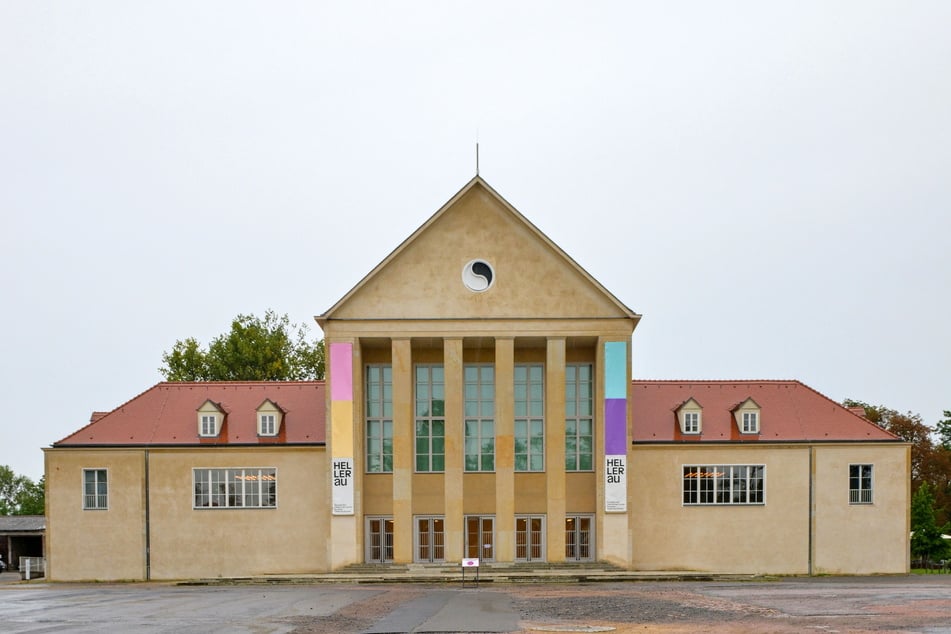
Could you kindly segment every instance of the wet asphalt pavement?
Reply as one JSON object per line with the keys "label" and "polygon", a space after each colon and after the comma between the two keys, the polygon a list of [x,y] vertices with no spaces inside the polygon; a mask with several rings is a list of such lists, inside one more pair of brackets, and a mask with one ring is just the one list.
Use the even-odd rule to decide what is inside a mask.
{"label": "wet asphalt pavement", "polygon": [[742,582],[646,582],[571,584],[485,584],[478,588],[443,585],[393,584],[383,585],[287,585],[183,586],[157,583],[117,584],[51,584],[40,582],[0,584],[0,632],[21,633],[59,632],[102,633],[149,632],[308,633],[343,632],[382,634],[389,632],[527,632],[548,627],[612,627],[618,632],[650,631],[673,632],[819,631],[832,632],[907,631],[951,634],[951,575],[924,576],[853,578],[805,578]]}

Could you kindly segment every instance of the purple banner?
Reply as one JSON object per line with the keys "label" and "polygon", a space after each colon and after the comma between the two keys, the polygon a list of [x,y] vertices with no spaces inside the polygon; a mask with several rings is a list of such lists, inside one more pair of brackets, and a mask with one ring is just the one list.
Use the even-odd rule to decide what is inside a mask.
{"label": "purple banner", "polygon": [[605,455],[627,455],[626,414],[626,399],[607,398],[605,402]]}

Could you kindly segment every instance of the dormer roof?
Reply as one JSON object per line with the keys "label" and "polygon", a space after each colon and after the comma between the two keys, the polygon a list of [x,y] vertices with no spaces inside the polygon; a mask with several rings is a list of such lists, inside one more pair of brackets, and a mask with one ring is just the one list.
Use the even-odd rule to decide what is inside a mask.
{"label": "dormer roof", "polygon": [[[899,438],[802,383],[794,380],[730,381],[681,381],[635,380],[632,384],[632,406],[631,437],[634,444],[649,443],[749,443],[782,442],[844,442],[865,441],[902,442]],[[671,412],[676,412],[691,399],[702,402],[702,434],[681,435],[679,425],[671,423]],[[759,434],[740,434],[733,414],[750,401],[763,412]]]}
{"label": "dormer roof", "polygon": [[[325,402],[323,381],[266,382],[166,382],[158,384],[56,443],[53,447],[94,446],[261,445],[289,444],[294,445],[323,445],[325,441]],[[196,438],[196,412],[210,403],[227,418],[216,437]],[[258,437],[258,408],[267,401],[276,405],[283,413],[282,433],[271,437]]]}

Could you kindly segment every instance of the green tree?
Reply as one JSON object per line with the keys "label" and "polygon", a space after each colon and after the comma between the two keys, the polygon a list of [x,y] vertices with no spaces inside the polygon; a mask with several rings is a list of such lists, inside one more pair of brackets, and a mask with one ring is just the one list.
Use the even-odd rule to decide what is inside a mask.
{"label": "green tree", "polygon": [[936,424],[935,430],[939,440],[940,446],[947,451],[951,451],[951,410],[943,410],[943,419]]}
{"label": "green tree", "polygon": [[45,511],[45,475],[38,483],[34,483],[31,479],[25,476],[16,474],[8,466],[0,465],[0,515],[43,515]]}
{"label": "green tree", "polygon": [[[951,451],[945,443],[951,440],[951,412],[944,411],[946,420],[939,422],[934,429],[923,422],[920,415],[909,412],[902,414],[896,410],[883,406],[874,406],[858,400],[846,399],[843,404],[848,407],[864,407],[866,414],[866,418],[911,444],[911,460],[912,494],[916,493],[923,483],[928,483],[930,491],[935,503],[936,515],[938,523],[951,521]],[[933,440],[936,435],[940,439],[937,443]]]}
{"label": "green tree", "polygon": [[947,524],[939,528],[935,518],[935,501],[927,482],[923,482],[914,495],[911,504],[911,526],[913,533],[911,540],[911,553],[913,558],[924,559],[928,561],[935,561],[943,558],[947,555],[948,547],[946,541],[941,537],[941,533],[951,531],[951,527]]}
{"label": "green tree", "polygon": [[213,339],[205,351],[194,337],[176,341],[171,351],[162,354],[163,367],[158,368],[167,381],[222,381],[255,380],[271,381],[323,379],[325,369],[325,349],[323,340],[307,341],[307,326],[290,323],[287,315],[278,315],[269,309],[263,318],[250,315],[238,315],[232,322],[230,331]]}
{"label": "green tree", "polygon": [[39,482],[35,483],[27,479],[27,482],[21,491],[17,501],[19,508],[17,515],[45,515],[45,475],[42,475]]}
{"label": "green tree", "polygon": [[899,437],[903,440],[912,444],[911,467],[913,490],[917,488],[924,479],[925,472],[929,470],[929,463],[933,456],[935,447],[931,437],[932,429],[922,422],[920,415],[909,412],[902,414],[895,410],[882,406],[874,406],[859,400],[847,399],[842,403],[847,407],[861,407],[865,409],[865,417],[870,421]]}

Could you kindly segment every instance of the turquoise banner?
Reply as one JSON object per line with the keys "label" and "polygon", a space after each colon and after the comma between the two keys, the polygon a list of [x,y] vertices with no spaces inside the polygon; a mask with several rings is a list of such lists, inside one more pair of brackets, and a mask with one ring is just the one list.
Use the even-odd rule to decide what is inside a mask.
{"label": "turquoise banner", "polygon": [[627,342],[605,342],[605,399],[627,399]]}

